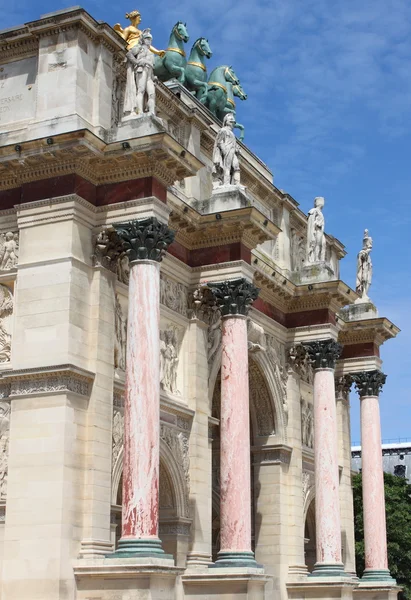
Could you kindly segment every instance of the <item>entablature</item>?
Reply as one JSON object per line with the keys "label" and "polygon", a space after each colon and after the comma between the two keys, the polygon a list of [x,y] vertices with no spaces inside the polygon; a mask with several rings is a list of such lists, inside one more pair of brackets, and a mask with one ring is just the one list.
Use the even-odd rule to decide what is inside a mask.
{"label": "entablature", "polygon": [[88,130],[84,129],[51,137],[27,141],[18,146],[12,145],[0,147],[0,191],[15,188],[25,183],[71,173],[76,173],[95,185],[99,185],[130,180],[150,176],[154,176],[166,186],[170,185],[176,180],[196,174],[203,164],[168,133],[164,131],[132,139],[112,142],[106,142]]}

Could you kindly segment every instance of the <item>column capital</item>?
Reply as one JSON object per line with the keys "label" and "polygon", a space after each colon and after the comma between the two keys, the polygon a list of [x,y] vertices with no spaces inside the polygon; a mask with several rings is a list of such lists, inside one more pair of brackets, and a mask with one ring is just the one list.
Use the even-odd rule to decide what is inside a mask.
{"label": "column capital", "polygon": [[211,282],[207,284],[210,289],[221,312],[221,316],[247,315],[250,307],[254,300],[258,297],[259,289],[250,282],[244,278],[229,280],[222,282]]}
{"label": "column capital", "polygon": [[123,244],[117,235],[116,231],[112,229],[104,229],[96,236],[95,241],[93,258],[95,266],[101,266],[113,272],[117,272],[119,259],[124,255]]}
{"label": "column capital", "polygon": [[353,383],[353,378],[351,374],[346,374],[335,378],[336,400],[347,400],[350,391]]}
{"label": "column capital", "polygon": [[387,375],[378,370],[373,370],[371,371],[365,371],[352,374],[352,377],[358,391],[360,398],[367,396],[374,396],[378,397],[381,390],[386,381]]}
{"label": "column capital", "polygon": [[167,225],[161,222],[155,217],[151,217],[139,220],[134,220],[124,223],[112,224],[118,237],[122,241],[123,250],[128,257],[130,262],[138,260],[151,260],[161,262],[169,245],[173,242],[175,233],[167,227]]}
{"label": "column capital", "polygon": [[317,340],[303,343],[303,345],[306,349],[307,353],[314,369],[327,369],[325,368],[334,369],[335,367],[336,361],[339,357],[342,351],[342,345],[332,339],[328,339],[324,340]]}

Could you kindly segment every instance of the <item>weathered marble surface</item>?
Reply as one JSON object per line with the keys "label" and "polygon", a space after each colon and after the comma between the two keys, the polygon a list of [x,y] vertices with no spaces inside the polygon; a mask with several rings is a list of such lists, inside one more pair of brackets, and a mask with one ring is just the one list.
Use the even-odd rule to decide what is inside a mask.
{"label": "weathered marble surface", "polygon": [[122,517],[123,521],[122,539],[130,538],[145,539],[158,537],[159,459],[159,392],[160,371],[159,356],[159,263],[152,261],[139,261],[131,264],[129,290],[126,386],[124,420],[125,427],[123,497]]}
{"label": "weathered marble surface", "polygon": [[221,410],[221,501],[221,551],[251,551],[251,509],[250,454],[248,441],[250,437],[249,420],[248,354],[247,329],[247,318],[240,316],[223,318],[222,325]]}
{"label": "weathered marble surface", "polygon": [[337,422],[334,381],[334,369],[316,369],[314,377],[314,440],[315,462],[316,508],[317,563],[342,565],[339,495],[338,448]]}
{"label": "weathered marble surface", "polygon": [[379,400],[378,396],[364,396],[361,400],[361,435],[362,457],[363,504],[364,512],[364,535],[365,557],[365,568],[373,570],[388,570],[385,508],[384,485],[381,449],[381,434]]}

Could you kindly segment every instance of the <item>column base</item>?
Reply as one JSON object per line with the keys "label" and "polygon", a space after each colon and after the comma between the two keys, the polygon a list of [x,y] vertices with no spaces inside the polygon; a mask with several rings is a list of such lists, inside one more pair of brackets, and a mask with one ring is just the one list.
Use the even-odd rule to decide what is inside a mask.
{"label": "column base", "polygon": [[363,573],[361,578],[361,582],[383,582],[394,585],[396,584],[396,579],[392,578],[390,573],[388,569],[366,569]]}
{"label": "column base", "polygon": [[349,577],[349,575],[344,572],[344,567],[343,563],[318,563],[314,565],[314,571],[308,575],[311,577]]}
{"label": "column base", "polygon": [[234,552],[227,551],[223,551],[218,553],[218,557],[216,562],[208,566],[208,568],[227,568],[231,567],[250,568],[263,568],[261,564],[260,566],[255,560],[253,552],[244,551]]}
{"label": "column base", "polygon": [[119,542],[118,549],[114,552],[106,555],[106,558],[137,558],[152,557],[156,558],[169,559],[173,560],[173,556],[164,553],[161,545],[161,541],[159,538],[137,539],[129,539],[120,539]]}

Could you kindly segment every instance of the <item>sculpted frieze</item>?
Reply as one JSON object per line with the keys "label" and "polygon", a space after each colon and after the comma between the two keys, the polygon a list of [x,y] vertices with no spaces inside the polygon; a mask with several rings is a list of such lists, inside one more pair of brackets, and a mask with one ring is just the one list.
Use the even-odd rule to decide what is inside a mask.
{"label": "sculpted frieze", "polygon": [[10,403],[6,401],[0,401],[0,500],[5,499],[7,490],[8,462],[9,437],[10,421],[10,411],[11,413]]}
{"label": "sculpted frieze", "polygon": [[181,395],[181,392],[178,388],[178,383],[177,378],[178,374],[179,356],[181,343],[180,338],[180,330],[176,327],[170,324],[167,328],[160,331],[160,385],[161,389],[175,395]]}
{"label": "sculpted frieze", "polygon": [[188,308],[187,297],[188,291],[186,286],[179,282],[167,278],[163,275],[161,275],[160,282],[160,303],[177,313],[185,317],[187,316]]}
{"label": "sculpted frieze", "polygon": [[302,445],[313,450],[314,446],[314,419],[313,408],[312,404],[301,398],[301,439]]}
{"label": "sculpted frieze", "polygon": [[120,451],[123,446],[124,440],[124,416],[122,411],[115,408],[113,412],[112,440],[112,466],[113,470],[120,452]]}
{"label": "sculpted frieze", "polygon": [[114,364],[115,368],[125,371],[126,367],[126,354],[127,332],[127,319],[123,308],[117,293],[115,295],[115,333],[114,356]]}
{"label": "sculpted frieze", "polygon": [[12,293],[9,288],[4,285],[0,285],[0,363],[9,362],[11,357],[11,316],[13,312],[13,298]]}
{"label": "sculpted frieze", "polygon": [[8,270],[12,269],[16,267],[18,262],[19,248],[19,237],[18,232],[9,232],[0,235],[0,270]]}

